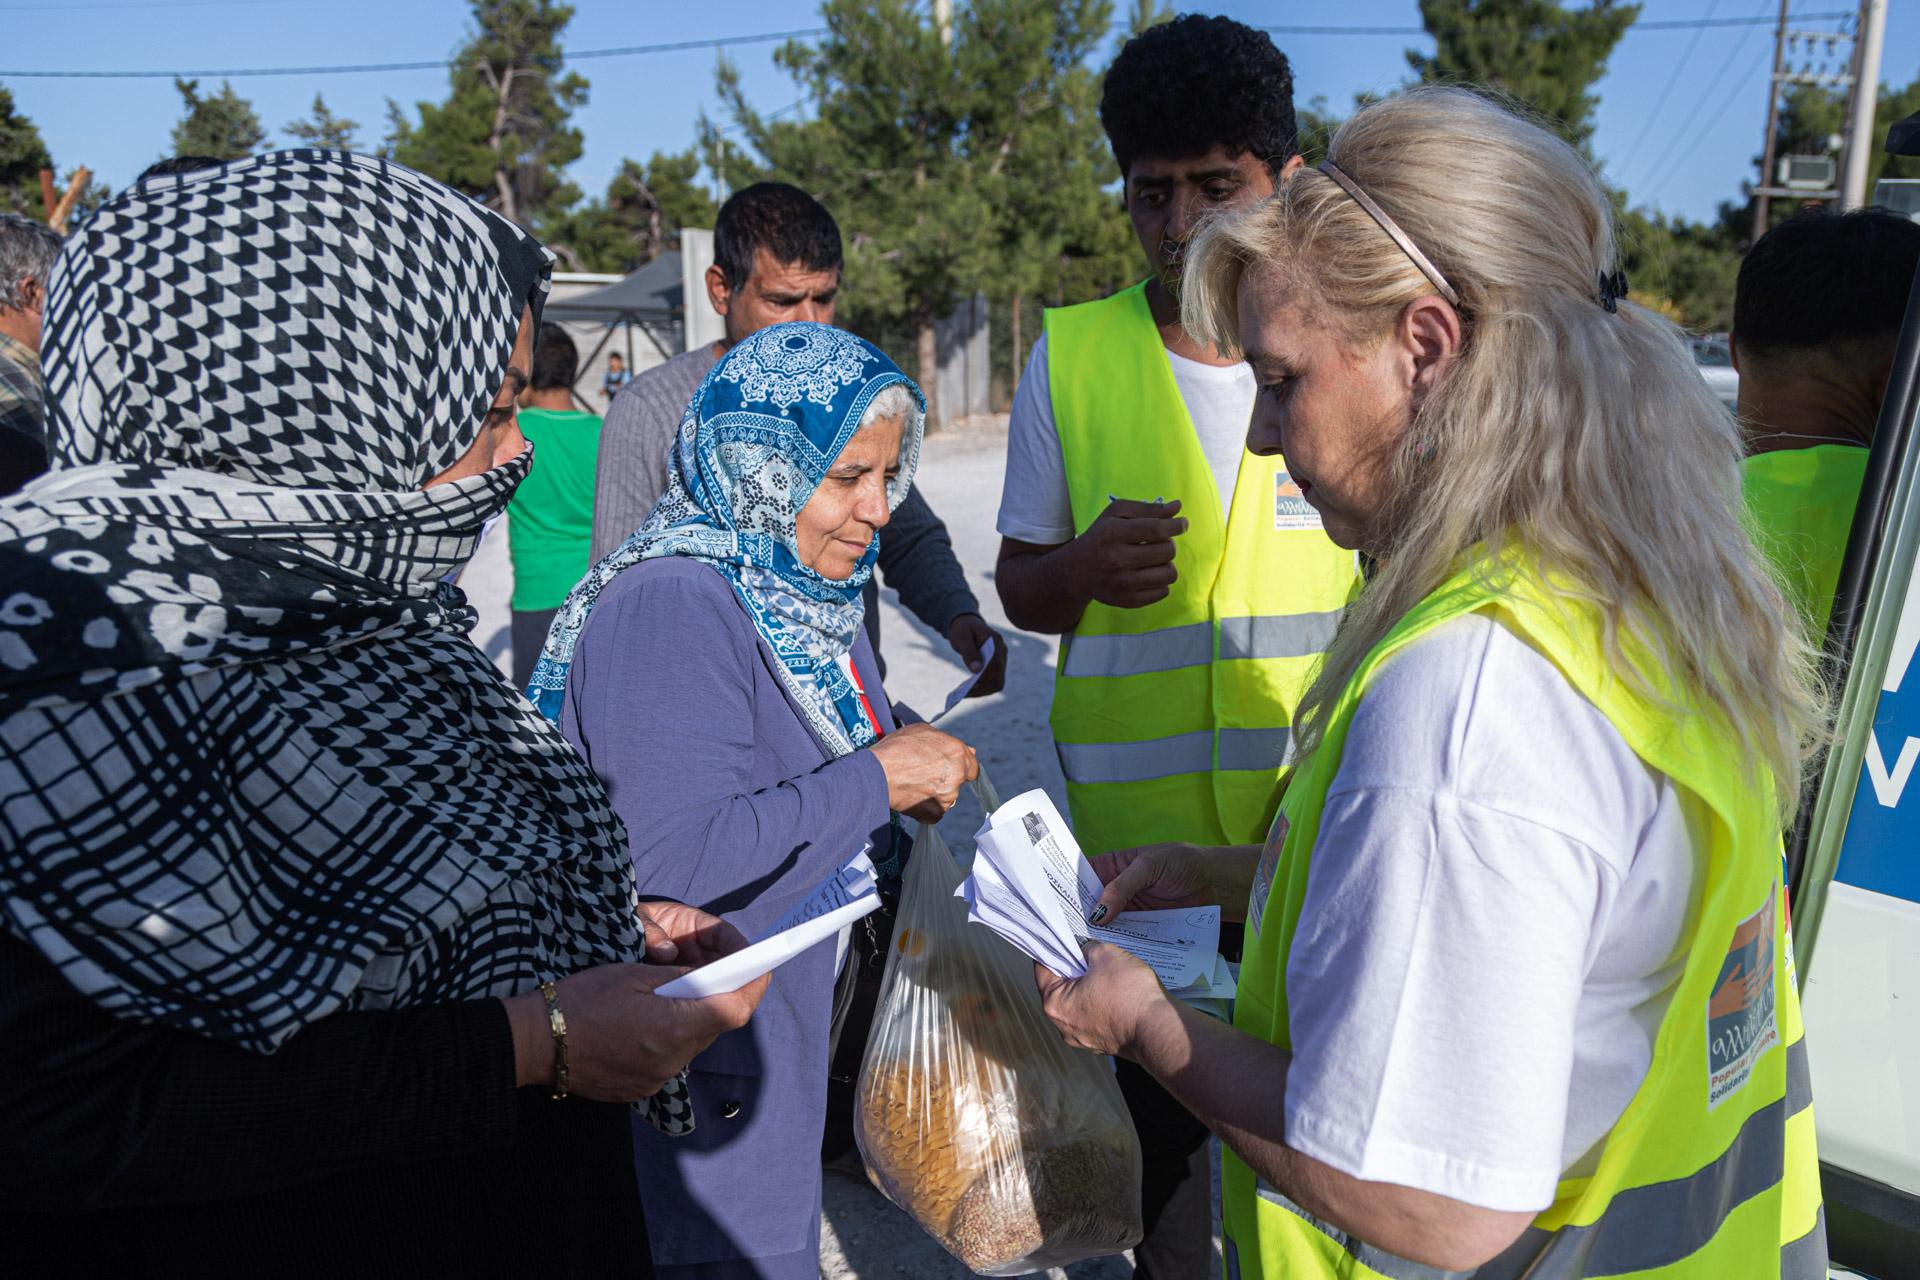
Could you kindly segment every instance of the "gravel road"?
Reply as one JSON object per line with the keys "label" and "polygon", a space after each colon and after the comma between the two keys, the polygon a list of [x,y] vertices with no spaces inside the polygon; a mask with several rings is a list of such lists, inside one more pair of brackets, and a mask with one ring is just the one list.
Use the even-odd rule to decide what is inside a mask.
{"label": "gravel road", "polygon": [[[1003,417],[983,419],[927,438],[917,481],[932,508],[945,520],[984,614],[1009,645],[1008,680],[1002,695],[965,702],[940,724],[973,745],[1003,798],[1036,786],[1045,788],[1064,812],[1064,785],[1053,753],[1047,721],[1055,659],[1054,640],[1014,631],[1006,621],[991,579],[999,538],[994,529],[1005,460],[1006,425]],[[828,1280],[868,1280],[903,1276],[939,1280],[972,1276],[864,1179],[830,1171],[825,1182],[820,1274]],[[893,591],[882,590],[882,640],[888,696],[930,716],[943,705],[947,693],[967,674],[943,639],[901,608]],[[504,521],[483,545],[461,581],[481,616],[474,633],[476,643],[505,670],[508,665],[508,596],[511,578]],[[959,856],[968,857],[982,815],[971,795],[965,794],[940,827]],[[1042,1274],[1074,1280],[1126,1280],[1133,1272],[1127,1256],[1095,1259]]]}

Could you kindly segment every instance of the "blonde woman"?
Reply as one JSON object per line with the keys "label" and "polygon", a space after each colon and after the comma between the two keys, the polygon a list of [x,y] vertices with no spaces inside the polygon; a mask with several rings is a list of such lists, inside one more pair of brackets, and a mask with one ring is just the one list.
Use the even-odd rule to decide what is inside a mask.
{"label": "blonde woman", "polygon": [[1279,454],[1334,539],[1378,564],[1303,704],[1294,777],[1264,847],[1128,849],[1096,863],[1107,886],[1099,911],[1215,901],[1247,912],[1247,954],[1232,1028],[1177,1005],[1123,952],[1095,946],[1082,980],[1039,974],[1049,1014],[1073,1043],[1139,1061],[1222,1138],[1229,1273],[1247,1277],[1491,1275],[1825,1276],[1825,1250],[1804,1056],[1780,884],[1779,826],[1821,716],[1807,643],[1751,548],[1736,514],[1740,444],[1669,323],[1623,297],[1607,195],[1579,155],[1544,129],[1469,91],[1428,88],[1365,107],[1338,132],[1327,164],[1298,173],[1271,201],[1204,231],[1190,256],[1183,318],[1190,331],[1249,359],[1261,384],[1248,447]]}

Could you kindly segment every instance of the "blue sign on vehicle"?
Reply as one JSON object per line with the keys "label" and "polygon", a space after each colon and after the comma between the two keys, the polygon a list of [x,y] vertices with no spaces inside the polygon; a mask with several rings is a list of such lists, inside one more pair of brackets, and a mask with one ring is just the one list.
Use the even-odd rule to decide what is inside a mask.
{"label": "blue sign on vehicle", "polygon": [[1914,661],[1920,641],[1920,572],[1906,590],[1900,622],[1878,704],[1835,879],[1860,888],[1912,902],[1920,902],[1920,662]]}

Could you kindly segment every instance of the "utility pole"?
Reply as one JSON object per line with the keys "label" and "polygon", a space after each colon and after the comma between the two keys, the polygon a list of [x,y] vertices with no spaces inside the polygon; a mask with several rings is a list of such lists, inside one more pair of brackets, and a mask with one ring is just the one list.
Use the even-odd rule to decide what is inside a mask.
{"label": "utility pole", "polygon": [[[1837,168],[1826,189],[1814,189],[1782,177],[1775,169],[1781,160],[1775,145],[1781,99],[1785,85],[1804,85],[1847,90],[1848,133],[1843,137],[1843,166],[1850,166],[1857,152],[1862,186],[1870,146],[1886,0],[1860,0],[1853,33],[1789,29],[1789,0],[1781,0],[1777,23],[1773,63],[1768,80],[1768,104],[1759,183],[1753,188],[1754,212],[1750,243],[1768,230],[1770,203],[1776,198],[1805,202],[1843,201],[1844,191]],[[1845,72],[1815,68],[1815,46],[1825,45],[1825,62],[1834,58],[1842,40],[1853,43]],[[1798,46],[1808,55],[1797,72],[1789,66],[1788,56]],[[1873,48],[1871,68],[1865,64],[1871,24]],[[1859,146],[1852,145],[1857,134]]]}
{"label": "utility pole", "polygon": [[1768,99],[1759,186],[1756,190],[1753,227],[1749,242],[1757,242],[1767,229],[1770,197],[1768,189],[1773,177],[1778,109],[1786,43],[1789,0],[1781,0],[1776,28],[1773,62],[1768,80]]}
{"label": "utility pole", "polygon": [[1888,0],[1862,0],[1856,38],[1854,81],[1851,97],[1840,206],[1844,210],[1858,209],[1865,203],[1868,164],[1871,152]]}

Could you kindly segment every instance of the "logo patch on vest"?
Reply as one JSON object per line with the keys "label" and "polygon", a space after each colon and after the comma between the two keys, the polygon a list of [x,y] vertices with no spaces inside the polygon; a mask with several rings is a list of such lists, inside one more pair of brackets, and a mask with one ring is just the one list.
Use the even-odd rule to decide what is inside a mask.
{"label": "logo patch on vest", "polygon": [[1759,1057],[1778,1040],[1775,1016],[1775,916],[1777,891],[1770,888],[1761,909],[1736,926],[1706,1009],[1710,1111],[1745,1086]]}
{"label": "logo patch on vest", "polygon": [[1304,497],[1300,487],[1284,468],[1276,468],[1274,475],[1274,531],[1321,530],[1323,525],[1318,513]]}
{"label": "logo patch on vest", "polygon": [[1290,823],[1283,811],[1276,814],[1270,829],[1257,866],[1249,897],[1247,920],[1257,938],[1260,934],[1263,916],[1277,870],[1277,863]]}

